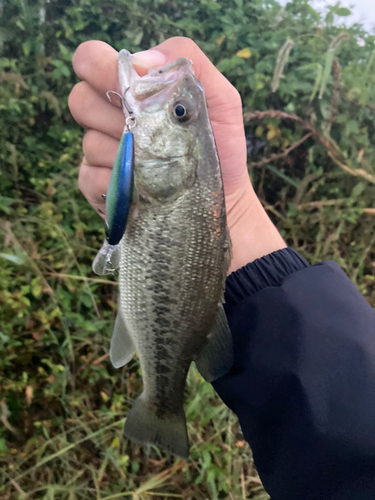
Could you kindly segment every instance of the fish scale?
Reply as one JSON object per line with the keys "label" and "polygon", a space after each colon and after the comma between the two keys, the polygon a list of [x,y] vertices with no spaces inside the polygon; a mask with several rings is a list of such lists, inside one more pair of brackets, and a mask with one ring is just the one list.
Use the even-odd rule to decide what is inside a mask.
{"label": "fish scale", "polygon": [[[150,208],[140,209],[137,218],[131,221],[126,231],[122,244],[120,272],[121,309],[130,332],[136,330],[135,345],[140,358],[143,382],[143,395],[156,406],[158,416],[181,409],[186,376],[190,364],[206,339],[223,293],[223,279],[216,269],[224,266],[224,244],[227,238],[223,217],[214,217],[211,202],[205,208],[202,204],[202,190],[198,188],[188,192],[174,204],[154,214]],[[220,229],[220,239],[212,239],[213,227]],[[158,313],[158,308],[167,309],[161,317]],[[186,215],[182,221],[180,216],[181,210]],[[131,290],[131,294],[126,294],[122,291]],[[139,248],[143,249],[141,259]],[[167,368],[162,374],[161,367]]]}

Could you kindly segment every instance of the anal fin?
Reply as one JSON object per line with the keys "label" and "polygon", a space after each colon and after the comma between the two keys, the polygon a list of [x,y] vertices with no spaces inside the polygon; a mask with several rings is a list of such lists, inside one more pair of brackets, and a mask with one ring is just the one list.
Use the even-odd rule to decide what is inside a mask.
{"label": "anal fin", "polygon": [[121,314],[121,311],[119,310],[116,318],[113,332],[110,345],[110,359],[112,363],[115,368],[119,368],[127,364],[133,357],[136,349],[132,338],[126,326]]}
{"label": "anal fin", "polygon": [[209,334],[207,343],[204,346],[199,355],[195,360],[195,363],[199,372],[206,381],[211,382],[223,376],[229,371],[233,364],[233,348],[232,337],[225,313],[223,306],[220,304],[216,318]]}

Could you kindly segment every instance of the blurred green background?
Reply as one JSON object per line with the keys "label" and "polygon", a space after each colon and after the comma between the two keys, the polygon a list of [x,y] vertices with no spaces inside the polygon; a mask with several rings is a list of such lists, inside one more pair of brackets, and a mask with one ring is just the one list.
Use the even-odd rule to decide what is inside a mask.
{"label": "blurred green background", "polygon": [[347,30],[342,21],[351,12],[337,4],[322,17],[304,0],[294,0],[282,8],[275,0],[111,0],[3,0],[0,5],[0,444],[0,499],[23,499],[191,499],[267,499],[235,417],[221,403],[211,387],[192,369],[188,379],[185,405],[192,448],[190,461],[175,460],[154,447],[138,447],[121,439],[124,420],[132,401],[141,392],[141,378],[136,358],[124,369],[114,371],[107,357],[111,328],[116,313],[117,285],[109,279],[100,279],[91,272],[91,263],[104,238],[103,223],[76,188],[83,132],[68,113],[67,97],[76,80],[70,63],[75,49],[82,41],[98,39],[133,52],[149,48],[172,36],[191,36],[242,94],[248,143],[249,171],[257,193],[287,242],[313,263],[326,259],[336,259],[373,307],[375,303],[374,253],[375,231],[375,37],[356,25]]}

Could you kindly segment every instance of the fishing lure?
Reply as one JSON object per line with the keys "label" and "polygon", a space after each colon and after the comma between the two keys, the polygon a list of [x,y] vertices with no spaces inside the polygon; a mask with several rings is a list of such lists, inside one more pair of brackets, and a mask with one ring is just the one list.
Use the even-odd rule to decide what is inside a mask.
{"label": "fishing lure", "polygon": [[[118,268],[120,260],[120,242],[124,233],[129,215],[133,195],[134,159],[134,137],[131,129],[135,124],[135,119],[131,116],[126,119],[126,125],[123,132],[112,171],[107,193],[105,197],[106,203],[106,214],[105,225],[106,239],[101,249],[93,262],[93,271],[99,275],[111,274]],[[128,107],[121,96],[123,106],[129,111]]]}
{"label": "fishing lure", "polygon": [[129,130],[125,129],[121,139],[120,144],[111,176],[106,199],[106,236],[109,245],[117,245],[120,241],[124,233],[130,209],[133,187],[133,168],[134,146],[134,139],[133,135]]}

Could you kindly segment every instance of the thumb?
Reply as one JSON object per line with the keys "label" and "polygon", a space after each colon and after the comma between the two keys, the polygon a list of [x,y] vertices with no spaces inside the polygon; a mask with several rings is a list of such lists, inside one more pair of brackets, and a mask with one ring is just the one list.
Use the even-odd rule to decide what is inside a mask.
{"label": "thumb", "polygon": [[132,54],[131,59],[133,65],[140,76],[146,75],[149,69],[155,69],[164,65],[167,63],[167,57],[161,52],[155,49],[150,49],[145,51],[139,52]]}

